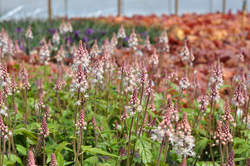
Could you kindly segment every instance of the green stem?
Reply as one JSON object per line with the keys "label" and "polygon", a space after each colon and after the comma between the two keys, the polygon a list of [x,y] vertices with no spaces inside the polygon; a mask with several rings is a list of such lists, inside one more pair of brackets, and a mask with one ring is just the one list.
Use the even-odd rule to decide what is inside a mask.
{"label": "green stem", "polygon": [[163,163],[166,163],[167,156],[168,152],[169,144],[169,139],[167,137],[167,140],[165,142],[165,149],[163,150],[165,150],[164,154],[164,158]]}
{"label": "green stem", "polygon": [[131,138],[132,130],[134,119],[134,117],[132,117],[130,125],[129,136],[128,145],[128,149],[127,153],[128,153],[126,166],[130,166],[130,148]]}
{"label": "green stem", "polygon": [[162,152],[164,145],[165,140],[164,142],[164,140],[166,139],[163,139],[161,145],[160,146],[160,150],[158,156],[158,158],[156,162],[156,166],[159,166],[160,162],[160,160]]}
{"label": "green stem", "polygon": [[211,135],[213,128],[212,129],[213,119],[212,121],[213,113],[213,109],[214,111],[213,107],[215,103],[214,102],[212,98],[211,105],[210,120],[209,129],[210,127],[209,133],[210,131],[209,136],[210,142],[209,143],[209,147],[211,158],[212,158],[213,166],[215,166],[214,155],[213,157],[212,146],[212,137],[211,139],[212,135]]}
{"label": "green stem", "polygon": [[43,166],[47,165],[46,164],[46,158],[45,145],[45,138],[43,136]]}
{"label": "green stem", "polygon": [[221,161],[220,165],[223,166],[225,164],[223,162],[224,160],[222,146],[221,141],[219,145],[220,154],[221,158],[220,156],[221,160]]}

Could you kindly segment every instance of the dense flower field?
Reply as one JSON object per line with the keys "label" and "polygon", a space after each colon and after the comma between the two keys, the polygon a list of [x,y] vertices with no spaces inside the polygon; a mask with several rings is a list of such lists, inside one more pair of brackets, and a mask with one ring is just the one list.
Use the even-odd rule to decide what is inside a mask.
{"label": "dense flower field", "polygon": [[[1,30],[0,37],[0,135],[0,165],[25,165],[29,166],[44,165],[58,166],[69,165],[109,166],[120,165],[128,166],[132,165],[163,166],[187,165],[208,166],[233,166],[237,165],[242,166],[249,165],[250,134],[249,129],[250,58],[249,14],[234,14],[223,15],[219,14],[157,17],[153,16],[144,17],[138,16],[132,18],[105,18],[91,19],[55,20],[51,24],[44,21],[12,21],[0,23]],[[160,26],[157,22],[164,22]]]}

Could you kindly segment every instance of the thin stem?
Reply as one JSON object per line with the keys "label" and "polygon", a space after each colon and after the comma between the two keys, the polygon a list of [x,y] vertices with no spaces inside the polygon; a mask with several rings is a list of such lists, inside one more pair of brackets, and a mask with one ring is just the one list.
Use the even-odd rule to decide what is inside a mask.
{"label": "thin stem", "polygon": [[130,158],[129,160],[130,154],[130,148],[131,138],[132,130],[134,119],[134,117],[132,117],[130,125],[129,135],[128,146],[128,152],[126,153],[128,153],[126,166],[130,166],[130,163],[129,165],[130,162]]}
{"label": "thin stem", "polygon": [[220,165],[223,166],[224,164],[223,162],[224,160],[223,154],[222,145],[220,141],[219,147],[221,159],[221,161]]}
{"label": "thin stem", "polygon": [[80,128],[80,132],[78,144],[77,149],[77,156],[76,154],[77,157],[77,161],[78,159],[80,150],[82,138],[82,128]]}
{"label": "thin stem", "polygon": [[228,160],[229,154],[228,149],[228,145],[226,143],[225,147],[226,155],[225,159]]}
{"label": "thin stem", "polygon": [[96,113],[96,98],[97,90],[97,86],[95,86],[94,99],[94,113]]}
{"label": "thin stem", "polygon": [[237,111],[238,107],[236,106],[234,115],[235,125],[235,131],[231,133],[234,135],[238,134],[237,133]]}
{"label": "thin stem", "polygon": [[45,138],[43,136],[43,166],[47,165],[46,164],[46,158],[45,145]]}
{"label": "thin stem", "polygon": [[3,159],[2,154],[3,156],[2,150],[1,143],[2,145],[1,141],[2,143],[2,131],[0,134],[0,163],[2,166],[2,157]]}
{"label": "thin stem", "polygon": [[161,144],[160,147],[160,151],[158,155],[158,158],[156,162],[156,166],[159,166],[160,162],[161,155],[164,145],[165,139],[163,139]]}
{"label": "thin stem", "polygon": [[[143,126],[143,122],[140,129],[139,124],[141,113],[142,112],[139,112],[137,118],[136,124],[135,128],[136,126],[135,133],[136,137],[140,136],[141,131]],[[143,97],[144,88],[144,84],[143,83],[141,90],[140,105],[141,105]],[[132,154],[132,162],[134,157],[135,152],[136,140],[138,139],[135,139],[134,142]],[[144,119],[145,119],[147,108],[147,107],[149,100],[150,95],[149,94],[147,101],[146,107],[144,113]],[[140,134],[137,134],[138,130],[139,128],[140,130],[139,133]]]}
{"label": "thin stem", "polygon": [[211,103],[210,117],[210,121],[209,128],[210,129],[209,132],[210,132],[209,135],[210,142],[209,143],[209,147],[211,158],[212,158],[213,166],[215,166],[214,155],[213,157],[212,146],[212,140],[211,136],[213,136],[211,134],[213,129],[212,126],[213,122],[212,124],[213,119],[212,121],[213,112],[214,108],[213,110],[214,103],[215,104],[213,99],[212,98]]}
{"label": "thin stem", "polygon": [[[79,108],[79,106],[77,105],[74,117],[74,133],[73,148],[75,159],[77,157],[76,154],[76,126],[75,125],[77,121],[77,116]],[[78,89],[77,98],[77,103],[80,99],[80,89]]]}
{"label": "thin stem", "polygon": [[25,95],[24,93],[25,99],[25,108],[24,121],[24,126],[26,129],[27,125],[27,121],[28,107],[27,94],[27,89],[26,87],[24,91]]}
{"label": "thin stem", "polygon": [[14,141],[14,137],[13,139],[14,132],[16,125],[16,115],[15,108],[14,95],[14,91],[12,94],[12,103],[14,115],[14,124],[11,129],[12,129],[12,133],[11,137],[12,147],[13,152],[15,152],[15,147],[14,144],[15,146]]}
{"label": "thin stem", "polygon": [[164,151],[165,149],[164,154],[164,158],[163,163],[166,163],[167,156],[168,152],[169,144],[169,140],[168,137],[165,143],[165,147]]}
{"label": "thin stem", "polygon": [[[150,95],[148,95],[146,103],[146,106],[144,112],[143,121],[145,119],[146,115],[149,102],[150,98]],[[139,136],[144,133],[143,132],[142,130],[144,126],[144,123],[142,123],[140,129],[138,137]]]}

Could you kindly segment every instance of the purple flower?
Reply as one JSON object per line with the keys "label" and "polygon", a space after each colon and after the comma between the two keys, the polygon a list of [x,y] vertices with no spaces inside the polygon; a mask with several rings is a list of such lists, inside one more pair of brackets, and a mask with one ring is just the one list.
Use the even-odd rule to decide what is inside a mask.
{"label": "purple flower", "polygon": [[82,41],[84,42],[88,42],[88,37],[86,36],[84,37],[83,37]]}
{"label": "purple flower", "polygon": [[103,29],[101,32],[101,35],[105,35],[106,33],[105,29],[104,31]]}
{"label": "purple flower", "polygon": [[21,27],[17,27],[16,30],[17,33],[21,33],[22,32],[22,28]]}
{"label": "purple flower", "polygon": [[49,33],[51,33],[52,35],[57,31],[55,29],[51,28],[49,29]]}
{"label": "purple flower", "polygon": [[129,38],[130,37],[126,37],[125,39],[124,37],[124,41],[128,42]]}
{"label": "purple flower", "polygon": [[74,30],[74,36],[77,38],[79,38],[79,31],[78,30]]}
{"label": "purple flower", "polygon": [[24,51],[24,46],[22,45],[20,45],[19,48]]}
{"label": "purple flower", "polygon": [[94,30],[92,29],[87,29],[85,32],[86,35],[92,35],[94,32]]}
{"label": "purple flower", "polygon": [[71,36],[67,38],[67,41],[71,42],[69,43],[72,44],[73,40],[73,38]]}

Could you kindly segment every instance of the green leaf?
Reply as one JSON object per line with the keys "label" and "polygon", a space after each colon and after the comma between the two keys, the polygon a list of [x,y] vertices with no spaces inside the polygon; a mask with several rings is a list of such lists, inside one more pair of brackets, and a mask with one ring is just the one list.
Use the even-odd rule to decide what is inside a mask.
{"label": "green leaf", "polygon": [[86,152],[88,152],[94,155],[97,154],[108,156],[118,158],[118,156],[102,150],[97,148],[93,148],[90,146],[81,146],[82,150]]}
{"label": "green leaf", "polygon": [[25,135],[32,139],[37,140],[37,137],[30,131],[24,128],[21,128],[17,129],[13,132],[17,135]]}
{"label": "green leaf", "polygon": [[16,148],[19,153],[20,154],[24,156],[28,153],[27,152],[26,148],[21,145],[17,144],[16,147]]}
{"label": "green leaf", "polygon": [[206,147],[208,143],[209,140],[207,139],[209,138],[203,137],[202,136],[201,140],[199,140],[196,144],[195,150],[198,154],[202,152]]}
{"label": "green leaf", "polygon": [[13,154],[9,154],[11,155],[9,156],[10,157],[4,156],[4,162],[7,166],[11,166],[16,164],[14,163],[19,163],[20,165],[24,165],[23,164],[20,158],[17,156]]}
{"label": "green leaf", "polygon": [[[195,164],[198,166],[213,166],[213,162],[209,162],[199,161]],[[215,162],[215,166],[219,166],[219,164]]]}
{"label": "green leaf", "polygon": [[147,141],[144,139],[141,138],[137,140],[136,144],[136,148],[139,149],[139,153],[142,159],[142,162],[145,164],[150,163],[152,159],[151,146],[151,144]]}
{"label": "green leaf", "polygon": [[91,164],[89,165],[94,165],[98,163],[99,161],[98,162],[98,157],[96,156],[92,156],[84,160],[84,163]]}
{"label": "green leaf", "polygon": [[64,141],[65,142],[60,143],[57,147],[55,151],[56,154],[60,153],[66,146],[66,145],[70,144],[68,143]]}
{"label": "green leaf", "polygon": [[58,164],[58,165],[63,166],[64,164],[64,160],[63,156],[59,153],[55,155],[58,155],[56,157]]}
{"label": "green leaf", "polygon": [[65,162],[64,166],[70,165],[74,165],[71,163],[75,163],[72,161],[68,161],[70,162]]}

